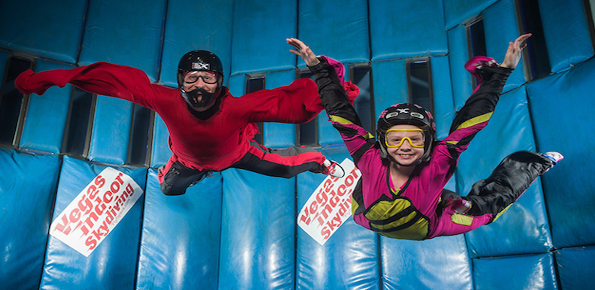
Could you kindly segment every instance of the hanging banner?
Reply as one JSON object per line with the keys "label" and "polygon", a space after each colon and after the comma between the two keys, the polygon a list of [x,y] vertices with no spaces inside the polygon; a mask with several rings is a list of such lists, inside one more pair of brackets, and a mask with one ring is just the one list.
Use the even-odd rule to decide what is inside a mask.
{"label": "hanging banner", "polygon": [[131,177],[115,169],[108,167],[95,177],[52,223],[50,229],[50,234],[82,254],[88,257],[116,226],[144,192]]}
{"label": "hanging banner", "polygon": [[305,204],[299,213],[297,223],[303,230],[321,245],[323,245],[351,215],[351,195],[361,175],[359,171],[350,159],[345,159],[341,164],[346,173],[344,177],[340,178],[329,176],[319,185]]}

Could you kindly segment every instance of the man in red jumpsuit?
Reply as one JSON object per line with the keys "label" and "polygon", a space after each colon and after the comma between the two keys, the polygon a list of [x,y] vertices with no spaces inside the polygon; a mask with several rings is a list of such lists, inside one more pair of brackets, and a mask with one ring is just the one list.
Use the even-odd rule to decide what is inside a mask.
{"label": "man in red jumpsuit", "polygon": [[[316,117],[322,108],[316,84],[311,79],[297,79],[288,86],[267,90],[262,90],[236,98],[223,85],[223,67],[219,58],[211,52],[199,50],[187,53],[180,60],[177,73],[178,83],[177,89],[151,83],[146,74],[135,68],[102,62],[67,70],[61,69],[35,73],[30,70],[23,72],[15,81],[16,87],[24,94],[42,94],[52,86],[64,87],[68,83],[91,93],[125,99],[153,110],[161,116],[169,131],[169,146],[173,154],[165,166],[160,168],[158,177],[162,192],[167,195],[183,195],[187,188],[203,179],[213,172],[233,168],[243,169],[270,176],[290,178],[302,172],[308,171],[341,177],[344,173],[337,163],[328,160],[319,152],[311,148],[293,147],[282,150],[269,149],[252,140],[257,132],[256,122],[305,123]],[[357,87],[349,92],[352,102],[358,94]]]}

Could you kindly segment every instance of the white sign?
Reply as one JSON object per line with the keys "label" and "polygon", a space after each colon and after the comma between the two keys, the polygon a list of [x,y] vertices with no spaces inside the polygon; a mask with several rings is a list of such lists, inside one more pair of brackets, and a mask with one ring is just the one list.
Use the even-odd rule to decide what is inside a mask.
{"label": "white sign", "polygon": [[116,226],[144,192],[131,177],[115,169],[108,167],[99,174],[66,208],[52,223],[50,229],[50,234],[82,254],[88,257],[92,252]]}
{"label": "white sign", "polygon": [[359,170],[355,166],[351,160],[345,159],[341,164],[346,173],[343,178],[338,178],[329,176],[320,184],[300,211],[297,223],[305,232],[313,238],[321,245],[325,243],[343,223],[346,220],[351,216],[351,195],[361,175]]}

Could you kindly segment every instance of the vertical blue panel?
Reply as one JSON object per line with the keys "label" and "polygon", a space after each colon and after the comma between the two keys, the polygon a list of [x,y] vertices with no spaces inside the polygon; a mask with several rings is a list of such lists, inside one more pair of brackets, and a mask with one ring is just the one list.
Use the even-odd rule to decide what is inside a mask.
{"label": "vertical blue panel", "polygon": [[593,46],[586,17],[593,17],[585,13],[584,1],[576,1],[555,0],[551,1],[539,1],[539,9],[548,50],[549,58],[552,72],[557,72],[577,63],[584,61],[593,56]]}
{"label": "vertical blue panel", "polygon": [[128,148],[132,123],[133,104],[131,102],[115,98],[103,96],[97,96],[97,100],[90,146],[89,156],[89,160],[112,164],[116,164],[120,165],[125,163],[127,159]]}
{"label": "vertical blue panel", "polygon": [[555,254],[561,289],[593,289],[592,279],[595,272],[595,246],[586,246],[588,247],[567,248],[556,251]]}
{"label": "vertical blue panel", "polygon": [[457,25],[459,25],[469,21],[476,17],[480,12],[498,0],[444,0],[444,5],[446,28],[449,29]]}
{"label": "vertical blue panel", "polygon": [[[502,63],[508,47],[509,43],[519,37],[520,35],[515,8],[515,0],[501,0],[483,12],[484,18],[484,26],[486,46],[487,56],[494,58],[497,62]],[[513,72],[509,77],[503,91],[511,90],[525,83],[526,82],[525,73],[525,68],[522,60]]]}
{"label": "vertical blue panel", "polygon": [[0,154],[0,204],[0,227],[2,231],[0,238],[0,280],[4,289],[35,289],[39,286],[52,210],[52,206],[58,181],[60,162],[58,156],[21,154],[14,151],[1,149]]}
{"label": "vertical blue panel", "polygon": [[89,1],[89,11],[87,17],[79,63],[81,65],[87,65],[99,61],[103,61],[135,67],[145,72],[153,82],[157,80],[161,49],[163,22],[165,12],[166,0],[139,0],[125,1],[103,0],[101,1]]}
{"label": "vertical blue panel", "polygon": [[448,53],[446,31],[444,27],[444,21],[443,0],[403,1],[391,1],[371,0],[369,4],[370,14],[370,30],[372,57],[373,61],[385,59],[437,54],[444,54]]}
{"label": "vertical blue panel", "polygon": [[295,282],[295,179],[287,179],[263,176],[252,172],[236,169],[229,169],[222,172],[223,180],[222,220],[219,275],[219,289],[270,289],[274,288],[285,289],[292,288]]}
{"label": "vertical blue panel", "polygon": [[[523,150],[535,151],[532,127],[530,121],[525,89],[521,88],[502,95],[494,113],[487,127],[478,133],[466,152],[461,155],[457,171],[458,193],[466,196],[474,183],[482,179],[487,178],[504,157],[516,151]],[[544,252],[552,249],[552,244],[542,191],[539,177],[528,190],[497,220],[491,224],[479,228],[467,234],[467,240],[471,257],[477,257]]]}
{"label": "vertical blue panel", "polygon": [[[264,133],[264,145],[270,148],[281,148],[294,146],[296,142],[296,125],[292,124],[268,123],[263,123]],[[283,86],[287,86],[294,80],[296,75],[294,69],[289,71],[266,73],[265,84],[265,89],[272,89]]]}
{"label": "vertical blue panel", "polygon": [[26,0],[22,1],[0,1],[0,46],[12,50],[49,58],[71,63],[75,63],[78,55],[78,51],[81,40],[86,10],[87,1],[71,0],[51,0],[47,1]]}
{"label": "vertical blue panel", "polygon": [[[370,55],[368,24],[368,12],[366,0],[355,0],[351,1],[333,0],[322,1],[312,0],[299,0],[298,37],[308,45],[317,54],[327,55],[344,63],[345,64],[350,63],[365,62],[369,61]],[[303,66],[303,61],[299,60],[300,66]]]}
{"label": "vertical blue panel", "polygon": [[[378,248],[378,239],[376,234],[356,224],[350,217],[340,227],[328,240],[322,247],[300,227],[297,231],[297,258],[296,265],[297,276],[296,289],[324,290],[329,289],[381,289]],[[308,172],[301,174],[297,177],[298,210],[300,210],[326,176]],[[343,147],[322,151],[328,158],[340,162],[349,157],[347,150]]]}
{"label": "vertical blue panel", "polygon": [[539,254],[541,255],[513,257],[507,258],[473,259],[473,268],[475,285],[474,289],[478,290],[507,289],[549,289],[553,290],[558,289],[554,266],[553,257],[551,253]]}
{"label": "vertical blue panel", "polygon": [[231,94],[236,97],[240,97],[244,95],[246,92],[246,86],[247,78],[245,74],[241,74],[239,75],[235,75],[230,77],[229,80],[229,84],[228,86],[230,94]]}
{"label": "vertical blue panel", "polygon": [[151,169],[148,176],[140,253],[138,265],[137,289],[217,289],[217,284],[221,222],[221,202],[222,190],[221,175],[217,174],[205,179],[195,186],[188,188],[186,194],[178,196],[167,196],[162,193],[158,182],[156,170]]}
{"label": "vertical blue panel", "polygon": [[165,30],[160,78],[161,83],[177,87],[176,74],[180,58],[186,53],[193,50],[205,50],[213,52],[221,59],[226,75],[230,75],[231,51],[233,0],[218,0],[206,1],[184,0],[168,0],[167,15],[165,22]]}
{"label": "vertical blue panel", "polygon": [[431,75],[434,104],[434,115],[437,125],[437,138],[442,139],[448,135],[451,123],[454,118],[455,113],[451,81],[449,70],[449,58],[446,56],[442,57],[437,57],[431,58]]}
{"label": "vertical blue panel", "polygon": [[374,101],[375,119],[387,108],[398,103],[409,103],[409,97],[407,89],[407,83],[406,64],[405,60],[395,60],[397,61],[375,62],[372,63],[374,90]]}
{"label": "vertical blue panel", "polygon": [[232,52],[233,56],[231,74],[259,71],[288,69],[293,68],[296,56],[289,52],[290,47],[284,39],[295,36],[296,31],[297,7],[296,0],[288,0],[281,2],[270,0],[253,1],[249,0],[236,0],[234,8]]}
{"label": "vertical blue panel", "polygon": [[[45,262],[40,289],[132,289],[134,285],[138,250],[139,246],[141,217],[144,199],[143,194],[126,215],[88,257],[86,257],[50,235]],[[106,166],[92,165],[87,162],[65,156],[63,163],[54,210],[55,219],[70,203]],[[116,168],[120,171],[130,176],[144,191],[147,171],[144,167],[137,169],[127,168]]]}
{"label": "vertical blue panel", "polygon": [[[53,87],[40,96],[33,93],[30,97],[27,114],[22,135],[20,142],[20,146],[24,148],[55,153],[61,152],[62,143],[65,133],[72,89],[72,85],[68,85],[64,88]],[[71,66],[38,60],[36,64],[36,72],[57,69],[68,69],[73,67]]]}
{"label": "vertical blue panel", "polygon": [[[527,87],[531,105],[531,110],[537,142],[541,152],[557,151],[563,154],[566,158],[542,177],[549,215],[552,227],[552,235],[556,248],[595,244],[595,216],[593,212],[595,185],[592,178],[595,174],[595,167],[591,166],[591,160],[595,160],[595,152],[589,148],[595,148],[595,138],[592,133],[593,125],[592,111],[595,106],[595,99],[593,95],[595,88],[595,61],[591,60],[563,73],[555,75],[530,83]],[[584,132],[575,135],[571,132]],[[565,137],[570,135],[575,136],[571,138]]]}
{"label": "vertical blue panel", "polygon": [[471,262],[467,253],[464,235],[448,237],[441,237],[424,241],[414,241],[400,240],[381,237],[382,272],[384,284],[384,289],[400,289],[404,284],[410,289],[473,289],[471,266]]}
{"label": "vertical blue panel", "polygon": [[155,117],[153,133],[153,142],[151,158],[151,166],[156,168],[166,164],[172,154],[168,144],[169,133],[167,128],[161,117],[155,112]]}
{"label": "vertical blue panel", "polygon": [[[1,50],[0,51],[0,77],[1,75],[4,80],[4,76],[6,71],[6,67],[9,55],[9,53],[5,51]],[[2,89],[2,87],[3,83],[0,84],[0,89]]]}
{"label": "vertical blue panel", "polygon": [[[464,68],[464,64],[469,60],[468,44],[467,41],[466,30],[464,26],[459,25],[448,31],[450,71],[450,75],[452,80],[452,91],[454,100],[455,110],[456,111],[460,110],[464,105],[467,99],[473,91],[473,86],[472,75]],[[434,73],[433,76],[435,76],[439,73]]]}

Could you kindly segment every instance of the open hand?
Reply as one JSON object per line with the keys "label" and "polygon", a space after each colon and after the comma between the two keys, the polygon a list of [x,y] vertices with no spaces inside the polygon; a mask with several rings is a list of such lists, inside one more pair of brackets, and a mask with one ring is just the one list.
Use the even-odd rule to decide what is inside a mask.
{"label": "open hand", "polygon": [[523,49],[527,46],[526,40],[533,34],[530,33],[519,36],[514,42],[510,42],[503,62],[501,66],[508,68],[515,69],[521,57],[521,53]]}
{"label": "open hand", "polygon": [[288,44],[289,44],[296,48],[296,50],[290,50],[290,52],[299,56],[304,60],[307,66],[314,66],[318,64],[320,62],[316,56],[309,47],[304,44],[303,42],[298,39],[294,38],[287,38],[286,40]]}

